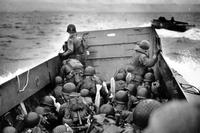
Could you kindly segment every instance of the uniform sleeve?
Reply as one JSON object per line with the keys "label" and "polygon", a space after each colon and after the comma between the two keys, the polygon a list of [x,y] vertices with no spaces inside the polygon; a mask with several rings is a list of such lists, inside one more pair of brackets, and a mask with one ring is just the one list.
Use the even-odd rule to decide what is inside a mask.
{"label": "uniform sleeve", "polygon": [[140,63],[144,65],[144,66],[151,67],[156,63],[157,59],[158,59],[156,55],[155,54],[152,58],[148,58],[146,55],[142,54],[139,58]]}
{"label": "uniform sleeve", "polygon": [[69,38],[67,42],[67,49],[63,54],[64,57],[69,55],[73,53],[74,52],[73,39],[71,38]]}
{"label": "uniform sleeve", "polygon": [[69,39],[67,45],[68,45],[68,49],[72,51],[74,51],[73,40],[74,39]]}

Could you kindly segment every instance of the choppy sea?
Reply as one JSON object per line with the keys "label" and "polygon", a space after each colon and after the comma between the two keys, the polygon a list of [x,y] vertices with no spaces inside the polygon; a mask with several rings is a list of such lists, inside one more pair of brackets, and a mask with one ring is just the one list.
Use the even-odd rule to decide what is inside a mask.
{"label": "choppy sea", "polygon": [[183,33],[161,29],[156,30],[161,39],[164,55],[170,67],[171,67],[177,71],[191,84],[197,87],[200,87],[200,13],[104,13],[92,13],[70,12],[42,12],[37,11],[33,12],[1,12],[0,15],[0,84],[12,77],[56,55],[60,51],[63,44],[67,39],[68,35],[66,32],[66,28],[68,24],[72,23],[76,25],[78,31],[97,30],[119,28],[140,27],[151,26],[151,20],[160,16],[163,16],[169,19],[173,16],[175,20],[184,21],[197,26]]}

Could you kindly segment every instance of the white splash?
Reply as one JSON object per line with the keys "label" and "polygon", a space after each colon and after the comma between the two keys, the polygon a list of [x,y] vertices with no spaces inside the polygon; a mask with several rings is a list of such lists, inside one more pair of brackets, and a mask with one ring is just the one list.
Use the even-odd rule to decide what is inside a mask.
{"label": "white splash", "polygon": [[24,69],[18,69],[16,72],[12,73],[8,72],[10,73],[3,75],[0,76],[0,85],[6,82],[15,77],[16,77],[16,76],[21,74],[27,70],[27,68],[22,68]]}
{"label": "white splash", "polygon": [[164,29],[158,29],[156,30],[160,37],[169,37],[178,38],[183,37],[193,40],[200,40],[200,29],[196,28],[191,28],[193,29],[190,29],[184,32],[180,32],[172,31]]}
{"label": "white splash", "polygon": [[178,61],[172,60],[167,57],[165,57],[166,60],[169,66],[174,69],[183,76],[186,81],[192,85],[194,85],[196,87],[200,88],[200,77],[199,79],[200,71],[200,63],[199,63],[194,59],[191,57],[182,57],[181,60]]}
{"label": "white splash", "polygon": [[140,25],[138,26],[140,27],[150,27],[151,26],[151,22],[146,22],[148,23],[144,23]]}

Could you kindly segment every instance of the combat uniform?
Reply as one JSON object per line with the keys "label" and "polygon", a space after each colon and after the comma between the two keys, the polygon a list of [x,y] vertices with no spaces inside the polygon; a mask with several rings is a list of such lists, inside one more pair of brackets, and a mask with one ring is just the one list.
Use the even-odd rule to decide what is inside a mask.
{"label": "combat uniform", "polygon": [[149,50],[150,44],[148,41],[144,40],[140,42],[139,47],[137,45],[136,47],[133,52],[133,53],[132,57],[130,61],[130,65],[132,66],[132,69],[130,73],[131,73],[131,81],[135,84],[140,85],[142,83],[143,77],[148,67],[152,67],[156,62],[158,58],[158,54],[159,54],[161,50],[159,50],[151,57],[149,57],[148,48]]}

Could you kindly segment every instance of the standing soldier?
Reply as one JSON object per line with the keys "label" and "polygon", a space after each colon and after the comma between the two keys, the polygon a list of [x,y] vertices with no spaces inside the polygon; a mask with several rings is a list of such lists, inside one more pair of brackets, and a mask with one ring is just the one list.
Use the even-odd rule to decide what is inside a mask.
{"label": "standing soldier", "polygon": [[67,28],[67,31],[69,34],[68,42],[67,40],[63,46],[64,53],[62,53],[60,54],[63,59],[72,58],[78,59],[80,61],[84,64],[85,64],[85,51],[86,53],[85,49],[87,49],[87,47],[84,37],[78,37],[76,30],[76,28],[74,24],[69,24]]}
{"label": "standing soldier", "polygon": [[148,51],[150,47],[150,45],[149,41],[145,40],[144,40],[139,43],[139,47],[136,47],[134,50],[134,52],[132,56],[134,58],[131,58],[130,65],[133,67],[131,71],[131,80],[135,81],[135,84],[137,84],[137,86],[141,84],[142,82],[143,77],[148,67],[152,67],[156,62],[158,60],[158,56],[161,51],[162,50],[158,50],[152,57],[149,57],[149,55]]}

